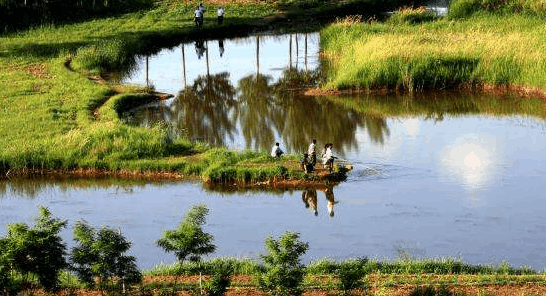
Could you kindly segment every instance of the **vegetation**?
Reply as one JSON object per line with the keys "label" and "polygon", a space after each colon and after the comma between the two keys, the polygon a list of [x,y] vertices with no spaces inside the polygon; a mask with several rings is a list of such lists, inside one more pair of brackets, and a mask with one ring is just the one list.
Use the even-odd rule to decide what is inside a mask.
{"label": "vegetation", "polygon": [[304,292],[300,286],[303,281],[303,277],[305,269],[301,262],[301,258],[309,248],[309,244],[299,241],[299,233],[287,231],[276,240],[270,236],[266,238],[265,245],[268,254],[260,256],[264,262],[266,271],[256,276],[256,280],[260,288],[265,291],[270,295],[280,295],[284,296],[295,295],[300,295]]}
{"label": "vegetation", "polygon": [[102,289],[103,285],[109,280],[115,279],[120,281],[122,285],[137,283],[141,281],[141,274],[136,265],[136,258],[124,254],[129,250],[131,243],[124,238],[121,233],[108,227],[103,227],[99,230],[95,230],[83,221],[78,221],[74,227],[74,239],[77,244],[72,250],[70,257],[71,268],[77,275],[79,279],[89,287],[94,287],[97,285]]}
{"label": "vegetation", "polygon": [[207,207],[203,204],[194,206],[186,212],[177,229],[164,231],[162,238],[157,241],[157,245],[162,248],[167,252],[174,252],[179,262],[183,262],[187,258],[191,261],[195,262],[200,260],[201,256],[212,253],[216,250],[216,246],[212,243],[214,239],[212,235],[203,231],[202,226],[206,223],[205,218],[209,211]]}
{"label": "vegetation", "polygon": [[31,227],[23,223],[9,224],[7,237],[0,239],[1,252],[0,257],[0,281],[7,284],[1,290],[5,288],[9,293],[13,288],[15,284],[14,279],[9,277],[8,273],[12,274],[17,273],[22,274],[24,281],[34,276],[42,287],[49,291],[55,291],[60,288],[59,273],[68,266],[65,258],[66,252],[66,246],[59,234],[62,228],[66,226],[66,221],[50,217],[51,213],[46,207],[40,207],[35,226]]}
{"label": "vegetation", "polygon": [[[535,88],[543,92],[546,84],[546,74],[543,70],[546,63],[543,44],[546,40],[543,28],[543,12],[531,14],[522,9],[515,14],[501,13],[502,7],[524,3],[517,1],[460,1],[452,1],[449,11],[449,17],[436,20],[424,9],[406,9],[397,11],[384,23],[375,22],[363,23],[355,22],[351,19],[343,20],[330,26],[321,32],[321,44],[328,59],[330,80],[324,87],[329,88],[359,87],[370,90],[381,89],[412,91],[431,89],[475,88],[487,84],[499,86],[521,86],[527,89]],[[480,13],[455,13],[461,3],[480,3],[497,7],[490,10],[479,9]],[[525,6],[540,7],[540,1],[526,1]]]}
{"label": "vegetation", "polygon": [[[66,221],[53,218],[47,208],[41,207],[34,227],[29,227],[21,223],[10,225],[8,234],[0,239],[0,295],[16,295],[22,291],[43,288],[64,293],[73,293],[78,289],[98,287],[102,289],[106,280],[111,287],[127,288],[132,295],[163,295],[183,290],[199,295],[223,295],[229,287],[240,289],[261,289],[273,295],[297,295],[315,289],[346,294],[371,295],[384,295],[393,289],[403,286],[414,287],[410,295],[467,295],[451,290],[456,287],[515,286],[546,285],[544,270],[540,273],[529,267],[514,268],[505,261],[499,265],[472,265],[455,258],[430,258],[420,259],[404,257],[393,261],[370,259],[366,257],[342,260],[322,259],[303,265],[300,259],[310,246],[300,241],[298,233],[286,232],[277,239],[266,237],[265,244],[267,254],[261,255],[263,265],[252,259],[214,258],[199,262],[189,261],[159,266],[143,274],[153,277],[142,284],[140,271],[136,267],[134,257],[124,255],[130,245],[120,233],[107,227],[96,230],[83,221],[77,222],[74,228],[75,247],[71,251],[69,263],[65,261],[65,246],[57,231],[66,225]],[[199,273],[205,277],[205,282],[180,277],[184,275],[193,275]],[[231,275],[247,276],[247,280],[234,280]],[[190,210],[188,215],[202,213],[202,211]],[[153,281],[155,276],[161,276],[161,281]],[[255,281],[250,280],[253,274]]]}

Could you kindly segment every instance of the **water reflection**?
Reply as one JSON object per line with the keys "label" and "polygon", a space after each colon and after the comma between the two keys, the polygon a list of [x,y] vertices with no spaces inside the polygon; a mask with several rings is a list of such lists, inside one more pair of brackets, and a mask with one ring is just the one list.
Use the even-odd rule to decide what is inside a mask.
{"label": "water reflection", "polygon": [[200,76],[196,79],[191,87],[182,90],[170,106],[169,111],[172,115],[168,121],[174,133],[180,136],[184,136],[194,140],[199,140],[207,142],[214,145],[224,145],[224,140],[226,137],[232,139],[235,131],[235,125],[228,113],[238,106],[235,97],[235,89],[231,84],[228,78],[229,74],[225,72],[213,75]]}
{"label": "water reflection", "polygon": [[[318,205],[317,190],[313,188],[310,188],[302,191],[302,201],[304,204],[305,208],[313,212],[314,215],[317,216],[319,215]],[[320,190],[324,191],[326,202],[326,206],[327,212],[330,217],[334,217],[334,205],[340,203],[334,197],[333,186],[327,186]]]}
{"label": "water reflection", "polygon": [[319,79],[316,73],[293,69],[286,69],[278,82],[273,83],[271,76],[255,74],[244,77],[238,81],[238,85],[236,89],[230,84],[228,72],[211,75],[199,76],[190,87],[183,89],[173,101],[163,104],[152,104],[132,110],[126,114],[126,120],[133,123],[149,125],[158,122],[166,123],[176,136],[182,136],[216,145],[236,146],[236,136],[241,137],[244,142],[241,148],[267,151],[280,137],[283,146],[289,151],[300,152],[305,151],[310,139],[316,138],[319,143],[333,143],[338,153],[343,156],[346,149],[357,149],[356,130],[362,128],[367,130],[374,142],[382,144],[389,133],[385,118],[359,114],[350,108],[324,100],[303,96],[298,90]]}

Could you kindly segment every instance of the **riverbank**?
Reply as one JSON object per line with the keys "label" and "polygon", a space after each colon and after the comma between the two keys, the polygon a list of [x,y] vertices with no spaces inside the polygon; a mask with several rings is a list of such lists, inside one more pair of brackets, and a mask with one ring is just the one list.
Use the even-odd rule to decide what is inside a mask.
{"label": "riverbank", "polygon": [[[372,296],[393,295],[424,295],[463,296],[477,295],[486,296],[500,296],[543,295],[546,291],[546,276],[527,268],[513,268],[506,262],[499,265],[473,265],[451,258],[434,258],[414,259],[408,258],[391,261],[370,260],[365,258],[338,261],[323,259],[312,262],[306,265],[302,283],[303,295],[368,295]],[[229,271],[225,274],[229,282],[223,295],[268,295],[260,289],[255,279],[266,270],[255,261],[247,259],[221,258],[212,258],[199,263],[194,262],[181,264],[161,265],[145,272],[141,283],[126,287],[126,293],[133,295],[199,295],[199,290],[209,286],[209,282],[217,269],[224,268]],[[73,275],[65,274],[62,278],[62,292],[69,292],[73,295],[99,295],[105,292],[113,294],[120,293],[120,286],[112,283],[103,290],[85,289]],[[339,272],[345,267],[350,267],[353,272],[350,276]],[[345,281],[351,288],[342,290],[341,280]],[[34,295],[42,295],[41,289],[33,289]]]}
{"label": "riverbank", "polygon": [[220,3],[225,4],[226,16],[224,25],[217,26],[213,12],[205,16],[205,30],[195,30],[193,22],[193,3],[164,0],[151,9],[136,12],[61,25],[49,25],[0,36],[0,79],[5,87],[0,90],[1,103],[0,114],[0,171],[3,178],[16,175],[60,173],[83,176],[82,171],[103,175],[142,176],[197,176],[205,182],[236,182],[254,184],[271,180],[301,180],[322,183],[324,179],[306,176],[299,168],[299,155],[284,156],[288,163],[278,162],[268,157],[268,151],[234,152],[183,139],[172,141],[162,127],[142,128],[125,125],[119,118],[119,112],[129,104],[138,104],[154,98],[154,89],[127,87],[101,80],[100,76],[109,71],[119,72],[130,71],[137,55],[150,54],[194,38],[235,37],[262,31],[286,32],[318,29],[337,17],[356,12],[372,16],[393,8],[395,4],[381,1],[344,1],[323,3],[303,1],[291,3],[277,2],[204,2],[211,8]]}
{"label": "riverbank", "polygon": [[[532,14],[524,10],[519,13],[503,13],[483,11],[461,17],[452,13],[446,17],[430,18],[428,11],[421,9],[403,9],[396,12],[385,23],[373,22],[361,23],[349,18],[332,25],[321,32],[321,45],[324,50],[323,56],[327,59],[329,82],[323,87],[323,91],[350,90],[373,92],[417,92],[431,90],[443,90],[482,91],[486,93],[508,93],[513,92],[530,97],[545,98],[546,74],[543,70],[546,63],[543,45],[546,39],[543,28],[543,11]],[[451,4],[452,8],[461,6],[464,1],[456,1]]]}

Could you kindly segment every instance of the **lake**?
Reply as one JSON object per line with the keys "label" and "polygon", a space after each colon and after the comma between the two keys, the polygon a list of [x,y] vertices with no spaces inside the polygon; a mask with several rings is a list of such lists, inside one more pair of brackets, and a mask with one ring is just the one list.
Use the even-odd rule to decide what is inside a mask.
{"label": "lake", "polygon": [[[296,91],[318,77],[314,71],[321,69],[318,34],[299,34],[284,36],[262,36],[223,41],[224,51],[220,57],[219,40],[204,42],[207,48],[200,58],[193,43],[167,50],[154,57],[143,57],[128,83],[153,84],[157,90],[172,93],[176,97],[165,102],[138,107],[124,116],[128,123],[147,125],[159,122],[168,126],[174,136],[185,136],[238,150],[251,149],[268,151],[276,141],[289,153],[302,153],[314,137],[320,146],[332,141],[337,156],[352,163],[354,167],[347,180],[334,188],[332,193],[295,190],[280,192],[217,192],[206,189],[200,183],[144,182],[121,180],[13,180],[0,183],[0,224],[32,221],[40,204],[48,207],[55,216],[69,220],[69,226],[63,233],[66,242],[72,246],[71,227],[81,218],[94,226],[108,225],[119,230],[133,243],[131,251],[141,268],[150,268],[157,264],[175,262],[174,255],[165,253],[154,245],[163,230],[175,228],[187,210],[194,204],[203,203],[211,209],[204,230],[214,235],[218,250],[212,256],[256,257],[264,251],[263,243],[267,234],[277,236],[288,230],[300,232],[302,240],[310,243],[305,262],[325,257],[340,259],[364,256],[379,258],[453,256],[473,264],[497,264],[506,259],[513,266],[529,265],[540,271],[546,266],[545,252],[546,226],[543,215],[546,168],[546,125],[543,119],[530,116],[518,108],[522,99],[451,93],[420,94],[409,96],[342,96],[304,97]],[[5,235],[7,229],[1,228],[0,235]]]}

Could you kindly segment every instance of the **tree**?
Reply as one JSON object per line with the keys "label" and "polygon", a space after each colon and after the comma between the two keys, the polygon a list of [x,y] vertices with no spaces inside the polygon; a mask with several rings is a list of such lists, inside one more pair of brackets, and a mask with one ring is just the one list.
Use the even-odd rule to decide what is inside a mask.
{"label": "tree", "polygon": [[10,275],[10,259],[7,255],[7,238],[0,238],[0,295],[8,295],[17,294],[12,291],[13,287],[13,282]]}
{"label": "tree", "polygon": [[95,279],[98,279],[99,287],[104,279],[120,279],[123,284],[137,283],[141,281],[142,275],[137,267],[135,257],[125,255],[131,245],[123,236],[120,232],[107,227],[102,227],[98,231],[91,227],[84,221],[78,221],[74,227],[73,233],[76,244],[70,255],[71,268],[76,272],[79,278],[89,286],[95,286]]}
{"label": "tree", "polygon": [[267,269],[266,272],[258,276],[257,280],[258,284],[262,290],[266,291],[271,295],[281,295],[285,296],[294,295],[301,295],[303,291],[300,286],[303,279],[305,266],[301,262],[301,258],[309,248],[309,243],[304,243],[299,241],[300,233],[286,231],[277,241],[270,236],[266,238],[265,245],[268,254],[260,256],[264,262]]}
{"label": "tree", "polygon": [[51,217],[51,213],[46,207],[40,207],[35,226],[31,227],[23,223],[12,224],[8,225],[8,233],[6,238],[1,242],[3,251],[0,260],[11,263],[11,269],[20,272],[26,276],[33,274],[37,277],[40,284],[45,290],[52,291],[56,290],[60,287],[60,283],[58,275],[61,270],[68,266],[65,258],[66,252],[66,246],[59,234],[62,228],[66,227],[67,221],[53,218]]}
{"label": "tree", "polygon": [[167,252],[174,252],[179,262],[183,262],[189,255],[189,261],[199,261],[202,255],[212,253],[216,250],[216,246],[212,243],[214,239],[212,235],[203,231],[201,226],[205,224],[205,218],[209,211],[205,205],[201,204],[199,205],[195,205],[189,210],[185,214],[177,229],[171,230],[167,230],[163,232],[163,237],[157,240],[157,245],[162,248]]}

